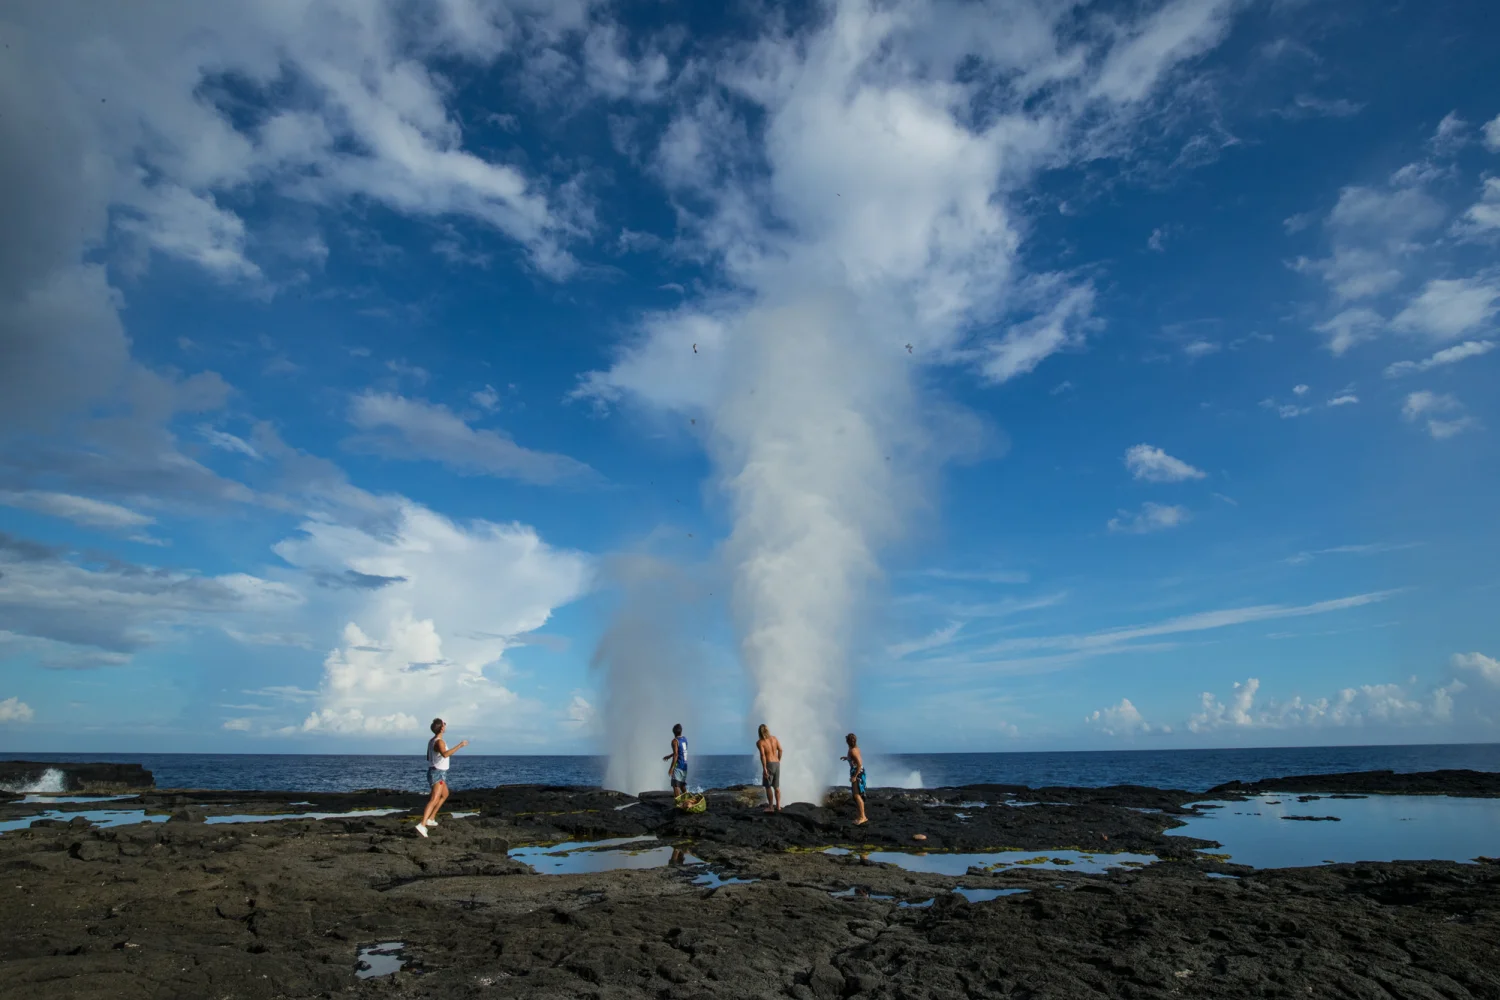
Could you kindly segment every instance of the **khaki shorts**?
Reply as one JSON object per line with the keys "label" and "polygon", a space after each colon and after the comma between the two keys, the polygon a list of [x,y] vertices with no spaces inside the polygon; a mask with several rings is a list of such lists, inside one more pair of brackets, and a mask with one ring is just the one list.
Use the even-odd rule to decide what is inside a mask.
{"label": "khaki shorts", "polygon": [[764,765],[763,783],[763,787],[779,789],[780,771],[780,762],[770,762]]}

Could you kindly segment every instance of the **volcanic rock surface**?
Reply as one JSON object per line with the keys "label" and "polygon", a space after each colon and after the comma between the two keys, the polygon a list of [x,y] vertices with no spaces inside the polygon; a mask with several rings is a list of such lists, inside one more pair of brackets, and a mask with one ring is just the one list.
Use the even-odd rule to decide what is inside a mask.
{"label": "volcanic rock surface", "polygon": [[10,794],[0,793],[5,800],[14,797],[15,790],[40,783],[49,771],[60,772],[64,777],[63,790],[72,793],[109,793],[153,787],[153,774],[138,764],[41,762],[4,760],[0,762],[0,786],[10,790]]}
{"label": "volcanic rock surface", "polygon": [[[412,829],[421,796],[380,790],[338,794],[152,791],[107,803],[54,804],[65,817],[0,834],[0,997],[160,998],[463,997],[735,998],[1116,997],[1500,997],[1500,864],[1396,863],[1253,871],[1196,852],[1214,844],[1171,836],[1199,794],[1151,789],[1031,789],[991,786],[915,791],[871,790],[868,826],[854,827],[841,801],[765,815],[756,788],[713,791],[706,814],[677,814],[666,795],[627,796],[595,789],[516,786],[455,793],[439,827],[423,840]],[[865,859],[870,850],[912,849],[916,832],[929,852],[1004,850],[1150,853],[1167,861],[1100,874],[1025,866],[953,876],[916,873]],[[683,847],[661,868],[541,875],[507,853],[523,846],[609,838],[653,838],[629,847]],[[391,975],[357,979],[358,952],[396,942],[405,968]],[[395,808],[392,815],[215,823],[215,817]],[[149,821],[101,829],[66,813],[143,809]],[[973,904],[952,891],[956,887],[1027,891]],[[0,821],[17,822],[38,806],[0,803]],[[695,884],[707,874],[754,881],[721,886]]]}

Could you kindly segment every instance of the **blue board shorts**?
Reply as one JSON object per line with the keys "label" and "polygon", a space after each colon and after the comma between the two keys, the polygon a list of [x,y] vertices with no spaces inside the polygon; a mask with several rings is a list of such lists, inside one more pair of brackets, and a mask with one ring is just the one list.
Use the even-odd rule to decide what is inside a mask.
{"label": "blue board shorts", "polygon": [[445,770],[440,770],[430,766],[427,771],[427,777],[430,788],[436,786],[439,782],[448,783],[448,778],[449,772]]}
{"label": "blue board shorts", "polygon": [[687,771],[685,766],[680,766],[675,768],[671,772],[671,780],[672,784],[687,785]]}
{"label": "blue board shorts", "polygon": [[863,796],[866,791],[866,773],[862,768],[857,776],[851,776],[851,788],[854,793]]}

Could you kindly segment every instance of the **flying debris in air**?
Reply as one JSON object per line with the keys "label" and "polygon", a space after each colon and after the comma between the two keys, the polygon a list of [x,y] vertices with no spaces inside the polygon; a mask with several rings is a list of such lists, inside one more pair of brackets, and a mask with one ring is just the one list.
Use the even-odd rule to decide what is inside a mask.
{"label": "flying debris in air", "polygon": [[692,346],[693,346],[693,353],[697,354],[697,347],[695,342]]}
{"label": "flying debris in air", "polygon": [[913,345],[909,343],[904,346],[910,355],[913,351]]}

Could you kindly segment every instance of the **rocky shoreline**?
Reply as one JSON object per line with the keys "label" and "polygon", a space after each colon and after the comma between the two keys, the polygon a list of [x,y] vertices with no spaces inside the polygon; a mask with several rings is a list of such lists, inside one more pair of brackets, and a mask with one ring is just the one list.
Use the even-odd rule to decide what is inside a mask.
{"label": "rocky shoreline", "polygon": [[[837,799],[765,815],[757,789],[714,790],[703,815],[679,814],[664,793],[629,796],[597,789],[521,786],[456,791],[438,829],[424,841],[411,828],[424,798],[405,792],[298,793],[147,790],[106,803],[0,801],[0,823],[18,824],[44,808],[59,814],[0,835],[1,997],[642,997],[918,998],[923,997],[1500,997],[1500,863],[1424,862],[1339,864],[1299,869],[1249,869],[1212,856],[1213,843],[1172,835],[1198,803],[1274,791],[1302,796],[1400,794],[1500,795],[1500,775],[1464,771],[1403,775],[1373,772],[1231,785],[1201,793],[1138,787],[1033,789],[999,785],[870,793],[868,826],[854,827]],[[932,874],[875,862],[872,851],[1015,852],[1152,855],[1157,862],[1094,873],[1048,864]],[[541,875],[509,852],[532,845],[614,839],[663,854],[659,867]],[[359,951],[399,941],[402,970],[356,979]],[[395,809],[387,814],[219,823],[216,819]],[[103,828],[78,815],[102,808],[137,822]]]}

